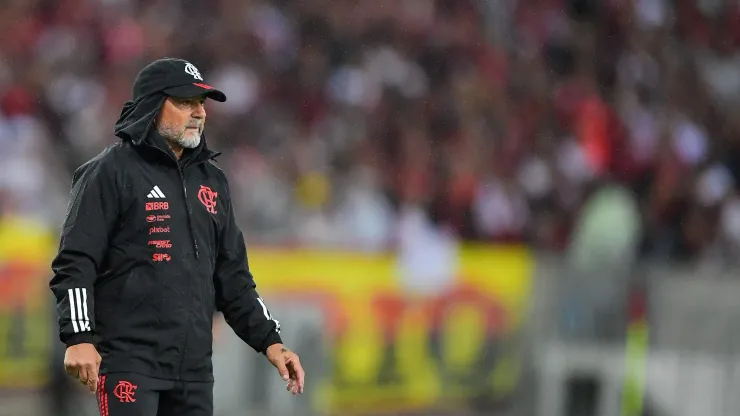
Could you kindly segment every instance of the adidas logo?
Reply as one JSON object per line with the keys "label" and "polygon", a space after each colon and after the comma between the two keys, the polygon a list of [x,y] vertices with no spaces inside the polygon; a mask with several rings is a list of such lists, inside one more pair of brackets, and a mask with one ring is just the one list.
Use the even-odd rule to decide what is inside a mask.
{"label": "adidas logo", "polygon": [[154,186],[154,187],[151,192],[146,196],[149,198],[156,198],[154,199],[161,198],[166,198],[164,194],[160,189],[158,186]]}

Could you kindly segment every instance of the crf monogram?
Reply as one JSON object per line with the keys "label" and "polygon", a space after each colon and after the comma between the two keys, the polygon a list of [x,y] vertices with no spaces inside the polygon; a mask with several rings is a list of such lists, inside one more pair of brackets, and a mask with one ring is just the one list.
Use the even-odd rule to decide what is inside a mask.
{"label": "crf monogram", "polygon": [[137,386],[127,381],[119,381],[114,389],[113,394],[119,399],[121,403],[130,402],[135,402],[135,391],[137,388]]}
{"label": "crf monogram", "polygon": [[185,72],[188,74],[193,76],[194,78],[198,80],[203,81],[203,79],[199,71],[195,66],[190,63],[187,63],[185,67]]}
{"label": "crf monogram", "polygon": [[203,205],[205,206],[207,211],[212,214],[216,214],[217,213],[215,209],[216,205],[216,200],[218,193],[212,191],[210,187],[204,186],[202,184],[198,193],[198,198]]}

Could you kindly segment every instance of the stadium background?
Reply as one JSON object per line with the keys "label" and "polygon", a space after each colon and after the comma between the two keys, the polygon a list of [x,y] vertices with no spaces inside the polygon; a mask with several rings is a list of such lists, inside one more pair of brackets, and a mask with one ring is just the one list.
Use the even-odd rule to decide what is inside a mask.
{"label": "stadium background", "polygon": [[0,318],[0,415],[86,416],[95,409],[93,399],[61,374],[62,350],[56,339],[52,298],[47,286],[73,170],[114,140],[112,129],[136,73],[147,61],[168,55],[193,61],[209,82],[228,93],[228,103],[207,105],[209,144],[224,153],[219,162],[230,176],[239,222],[244,229],[258,286],[281,321],[287,342],[301,354],[308,370],[307,394],[297,399],[287,395],[271,369],[221,325],[216,325],[216,401],[219,416],[363,414],[412,415],[735,415],[739,408],[737,258],[740,247],[740,116],[740,2],[720,0],[4,0],[0,12]]}

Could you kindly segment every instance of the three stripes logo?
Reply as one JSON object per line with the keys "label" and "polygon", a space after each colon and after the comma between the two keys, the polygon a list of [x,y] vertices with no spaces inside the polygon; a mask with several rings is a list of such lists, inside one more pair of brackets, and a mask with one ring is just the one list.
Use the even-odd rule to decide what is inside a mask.
{"label": "three stripes logo", "polygon": [[87,305],[87,295],[86,288],[75,288],[73,289],[68,289],[68,295],[70,307],[70,316],[73,327],[74,333],[91,331]]}
{"label": "three stripes logo", "polygon": [[151,191],[147,196],[148,198],[153,199],[159,199],[166,198],[164,193],[162,192],[158,186],[154,186],[154,187]]}
{"label": "three stripes logo", "polygon": [[261,297],[258,297],[257,300],[261,306],[263,311],[263,314],[267,320],[272,321],[274,322],[276,326],[275,331],[279,334],[281,331],[280,322],[272,316],[267,307],[264,301]]}

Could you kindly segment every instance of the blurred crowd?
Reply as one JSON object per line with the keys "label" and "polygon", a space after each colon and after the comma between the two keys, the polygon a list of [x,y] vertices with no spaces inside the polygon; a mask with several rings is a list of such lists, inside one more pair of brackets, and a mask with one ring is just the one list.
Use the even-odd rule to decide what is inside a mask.
{"label": "blurred crowd", "polygon": [[207,82],[227,92],[227,103],[209,103],[206,135],[209,146],[224,153],[218,162],[228,172],[240,222],[250,242],[353,247],[372,250],[394,245],[411,235],[422,238],[527,243],[543,249],[564,250],[588,198],[605,183],[625,186],[638,211],[642,255],[689,259],[723,256],[732,260],[740,247],[740,117],[734,113],[740,103],[740,2],[725,0],[273,0],[6,0],[0,14],[0,129],[0,205],[5,212],[21,212],[58,227],[64,213],[73,169],[114,141],[113,127],[137,71],[149,61],[164,56],[179,56],[196,64]]}

